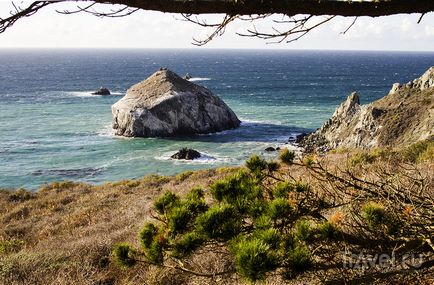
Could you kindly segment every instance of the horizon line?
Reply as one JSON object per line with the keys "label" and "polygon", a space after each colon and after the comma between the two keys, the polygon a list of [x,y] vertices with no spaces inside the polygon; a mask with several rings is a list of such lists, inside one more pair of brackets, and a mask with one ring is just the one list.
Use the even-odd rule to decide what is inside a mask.
{"label": "horizon line", "polygon": [[173,48],[161,47],[163,48],[157,47],[48,47],[19,47],[0,47],[0,51],[9,50],[107,50],[105,51],[114,50],[167,50],[165,51],[174,50],[189,50],[198,52],[205,51],[271,51],[279,51],[296,52],[305,51],[328,52],[379,52],[402,53],[434,53],[434,51],[430,50],[395,50],[377,49],[379,50],[371,49],[373,50],[365,49],[324,49],[306,48],[302,49],[296,48],[251,48],[219,48],[197,47],[177,47]]}

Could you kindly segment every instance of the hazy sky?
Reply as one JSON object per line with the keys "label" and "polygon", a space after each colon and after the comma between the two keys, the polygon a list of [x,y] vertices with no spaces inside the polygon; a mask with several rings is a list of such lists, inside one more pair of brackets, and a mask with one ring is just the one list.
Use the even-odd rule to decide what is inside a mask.
{"label": "hazy sky", "polygon": [[[202,38],[211,31],[193,24],[178,20],[179,16],[175,14],[165,14],[158,12],[140,11],[130,16],[122,18],[100,18],[83,13],[71,15],[60,15],[54,10],[74,9],[75,3],[56,5],[46,8],[31,17],[19,20],[11,29],[0,35],[0,47],[23,47],[102,48],[196,48],[191,43],[193,37]],[[420,51],[434,51],[434,13],[426,14],[421,23],[417,24],[420,15],[401,15],[377,18],[362,17],[356,23],[344,36],[342,32],[350,25],[352,19],[340,17],[317,29],[298,41],[290,44],[268,44],[262,39],[238,37],[235,33],[244,31],[252,25],[247,22],[236,22],[231,24],[224,35],[212,41],[204,48],[259,48],[300,49],[334,49],[357,50],[397,50]],[[0,2],[0,17],[4,17],[8,14],[12,7],[9,1]],[[266,28],[271,26],[271,21],[266,21],[258,24],[258,28]],[[215,15],[205,17],[210,21],[222,17]]]}

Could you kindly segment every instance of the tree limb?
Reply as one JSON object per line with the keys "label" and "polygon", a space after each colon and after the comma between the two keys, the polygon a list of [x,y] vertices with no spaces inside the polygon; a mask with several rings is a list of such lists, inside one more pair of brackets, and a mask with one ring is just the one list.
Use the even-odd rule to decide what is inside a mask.
{"label": "tree limb", "polygon": [[102,1],[98,0],[94,2],[102,3],[121,4],[146,10],[152,10],[164,12],[194,14],[222,13],[234,15],[277,14],[295,15],[299,14],[322,15],[357,16],[370,16],[374,17],[405,13],[425,13],[434,11],[434,1],[430,0],[401,0],[379,1],[347,1],[325,0],[320,1],[316,0],[288,0],[284,1],[262,0],[149,0],[145,1],[135,0]]}

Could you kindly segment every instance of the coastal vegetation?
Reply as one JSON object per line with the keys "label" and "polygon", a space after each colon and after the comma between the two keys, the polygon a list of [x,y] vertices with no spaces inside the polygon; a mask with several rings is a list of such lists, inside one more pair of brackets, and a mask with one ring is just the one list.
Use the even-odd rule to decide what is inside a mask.
{"label": "coastal vegetation", "polygon": [[172,177],[152,175],[140,179],[115,182],[96,186],[73,182],[58,182],[43,186],[38,192],[1,190],[0,195],[0,218],[3,225],[0,234],[0,283],[13,284],[242,284],[264,280],[269,284],[315,284],[376,283],[428,284],[433,277],[434,185],[434,141],[427,140],[399,150],[383,149],[368,151],[342,149],[323,155],[298,155],[283,149],[278,160],[267,161],[258,156],[252,156],[243,167],[225,168],[188,172]]}

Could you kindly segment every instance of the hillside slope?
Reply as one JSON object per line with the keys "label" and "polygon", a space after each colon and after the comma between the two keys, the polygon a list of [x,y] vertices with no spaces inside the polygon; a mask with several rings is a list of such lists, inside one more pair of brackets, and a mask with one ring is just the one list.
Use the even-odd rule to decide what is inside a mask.
{"label": "hillside slope", "polygon": [[434,133],[434,67],[430,67],[421,77],[402,85],[396,82],[385,97],[366,105],[360,105],[358,93],[351,94],[336,110],[331,118],[319,129],[304,140],[301,144],[309,151],[326,151],[337,147],[370,149],[378,147],[402,147],[432,137]]}
{"label": "hillside slope", "polygon": [[[192,187],[202,187],[210,203],[210,185],[237,172],[240,168],[222,168],[216,169],[182,173],[174,177],[149,176],[136,180],[128,180],[94,186],[82,183],[58,182],[43,186],[37,194],[21,190],[16,191],[0,190],[0,284],[97,284],[101,285],[128,284],[251,284],[235,273],[234,258],[221,249],[206,252],[204,248],[184,262],[197,271],[233,269],[226,274],[210,278],[198,276],[169,267],[163,267],[142,263],[127,269],[118,267],[112,253],[114,245],[119,242],[126,242],[139,249],[138,232],[146,221],[158,222],[153,202],[167,191],[172,191],[184,198]],[[382,158],[369,163],[358,164],[344,172],[338,170],[341,165],[348,165],[347,154],[336,153],[327,155],[316,161],[307,157],[300,163],[281,165],[274,175],[298,183],[305,180],[308,186],[292,193],[287,204],[305,203],[318,220],[311,226],[329,221],[338,230],[331,236],[326,228],[327,238],[312,236],[307,244],[312,255],[312,268],[294,275],[283,275],[281,270],[267,275],[266,285],[289,284],[431,284],[434,279],[434,252],[428,244],[432,244],[432,228],[434,177],[433,157],[428,161],[403,168]],[[383,205],[388,217],[396,217],[399,221],[398,243],[404,243],[400,250],[396,249],[396,238],[384,234],[385,226],[370,228],[366,226],[360,211],[370,204]],[[389,257],[391,249],[396,255],[396,264],[386,265],[374,261],[373,268],[360,268],[357,258],[378,254],[379,250]],[[415,247],[424,264],[414,269],[400,263],[400,256]],[[419,203],[415,210],[403,202],[397,203],[393,197],[400,199],[411,198],[412,204]],[[346,259],[343,248],[353,254],[354,262]],[[385,176],[398,184],[382,184]],[[395,187],[405,187],[408,191],[394,192]],[[334,179],[332,173],[339,173],[343,177]],[[320,213],[317,207],[325,207]]]}

